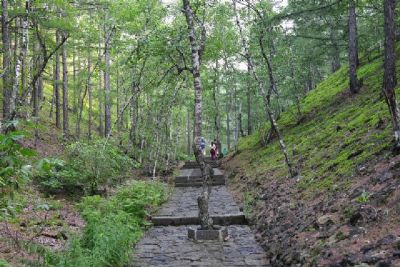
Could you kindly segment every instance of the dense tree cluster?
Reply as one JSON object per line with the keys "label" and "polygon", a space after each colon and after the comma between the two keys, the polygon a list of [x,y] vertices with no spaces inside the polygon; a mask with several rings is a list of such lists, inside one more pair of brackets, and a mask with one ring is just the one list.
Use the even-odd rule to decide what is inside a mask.
{"label": "dense tree cluster", "polygon": [[4,121],[20,118],[33,119],[39,124],[49,117],[56,127],[62,129],[64,139],[91,139],[95,137],[117,137],[132,155],[150,163],[154,171],[180,154],[190,153],[194,135],[221,139],[228,149],[234,148],[240,136],[251,134],[269,121],[271,126],[263,135],[266,143],[275,138],[279,138],[291,175],[297,172],[292,169],[284,138],[277,123],[281,112],[289,105],[296,105],[299,119],[302,115],[301,98],[326,76],[349,62],[349,90],[353,93],[361,93],[362,82],[357,77],[357,69],[359,65],[380,55],[385,45],[385,75],[384,92],[391,111],[397,139],[399,135],[398,111],[394,91],[396,85],[395,72],[395,2],[390,0],[381,1],[371,0],[348,1],[328,0],[311,1],[303,0],[289,0],[287,5],[278,5],[271,1],[214,1],[169,1],[87,0],[65,1],[2,0],[1,18],[2,28],[2,117]]}

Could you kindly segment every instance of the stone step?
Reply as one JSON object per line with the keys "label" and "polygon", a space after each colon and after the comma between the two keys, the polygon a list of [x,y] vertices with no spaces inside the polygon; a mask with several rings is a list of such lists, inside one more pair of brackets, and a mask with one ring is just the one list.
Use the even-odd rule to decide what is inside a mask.
{"label": "stone step", "polygon": [[[175,177],[175,187],[192,186],[196,187],[202,185],[202,178],[200,169],[183,169],[177,177]],[[216,168],[214,168],[214,174],[212,182],[212,185],[225,185],[225,179],[224,175],[222,171]]]}
{"label": "stone step", "polygon": [[[200,167],[198,163],[195,161],[186,161],[182,168],[183,169],[191,169],[198,168]],[[220,166],[220,163],[217,161],[212,161],[211,159],[209,160],[205,160],[206,163],[211,165],[214,168],[216,168]]]}
{"label": "stone step", "polygon": [[[152,217],[152,223],[156,226],[170,226],[191,225],[199,225],[200,223],[198,216],[183,217],[161,216]],[[232,225],[247,225],[248,223],[243,213],[238,214],[215,215],[211,216],[215,225],[225,226]]]}
{"label": "stone step", "polygon": [[[192,182],[188,183],[175,183],[175,187],[200,187],[202,186],[202,182]],[[210,184],[213,186],[218,186],[225,185],[225,181],[214,181]]]}

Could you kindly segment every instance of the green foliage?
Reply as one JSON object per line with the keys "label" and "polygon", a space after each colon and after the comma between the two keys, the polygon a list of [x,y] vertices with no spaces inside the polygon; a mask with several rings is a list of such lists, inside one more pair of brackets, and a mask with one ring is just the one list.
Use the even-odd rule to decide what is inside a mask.
{"label": "green foliage", "polygon": [[370,193],[364,190],[355,200],[358,204],[359,203],[364,204],[369,202],[370,197]]}
{"label": "green foliage", "polygon": [[12,265],[11,265],[6,261],[4,259],[0,259],[0,267],[12,267]]}
{"label": "green foliage", "polygon": [[116,147],[108,143],[104,140],[99,140],[88,143],[77,142],[67,146],[65,160],[54,158],[44,158],[40,160],[36,166],[36,177],[40,184],[49,189],[72,189],[78,187],[83,188],[87,193],[92,194],[96,193],[99,186],[109,185],[113,182],[120,182],[127,176],[129,171],[136,166],[134,161],[124,154]]}
{"label": "green foliage", "polygon": [[14,192],[17,190],[29,180],[31,173],[31,166],[26,163],[26,158],[34,156],[35,152],[22,146],[17,142],[25,137],[24,132],[12,131],[6,134],[0,134],[0,207],[2,215],[10,212],[10,204],[8,200],[14,196]]}
{"label": "green foliage", "polygon": [[78,206],[86,222],[86,226],[82,236],[73,238],[67,251],[58,258],[57,262],[50,262],[49,265],[64,266],[94,266],[98,267],[105,266],[124,266],[129,259],[132,251],[132,245],[139,240],[143,233],[144,228],[150,224],[145,220],[148,215],[148,210],[159,205],[164,201],[166,196],[164,186],[159,183],[137,181],[125,186],[119,188],[116,194],[108,199],[104,199],[97,195],[93,196],[84,197]]}

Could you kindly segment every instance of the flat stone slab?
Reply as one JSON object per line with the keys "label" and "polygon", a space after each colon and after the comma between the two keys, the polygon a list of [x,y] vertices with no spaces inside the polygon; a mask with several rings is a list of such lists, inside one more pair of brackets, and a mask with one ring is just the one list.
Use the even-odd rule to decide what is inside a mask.
{"label": "flat stone slab", "polygon": [[[183,187],[179,188],[175,188],[174,193],[170,198],[154,216],[157,217],[198,217],[198,211],[197,198],[201,193],[203,188],[195,187]],[[242,213],[233,198],[227,190],[225,186],[216,186],[212,188],[210,197],[209,210],[211,216],[236,215],[241,215]]]}
{"label": "flat stone slab", "polygon": [[[193,186],[195,187],[202,186],[202,178],[200,169],[182,169],[177,177],[175,177],[175,185],[176,187],[189,186]],[[214,168],[214,175],[212,181],[212,185],[224,185],[225,183],[225,178],[223,173],[220,169],[216,168]]]}
{"label": "flat stone slab", "polygon": [[[191,169],[184,169],[180,170],[180,173],[177,177],[177,178],[182,177],[186,178],[188,177],[193,178],[200,177],[201,179],[201,170],[198,168],[195,168]],[[224,176],[223,172],[219,169],[217,168],[213,168],[214,172],[214,177],[217,177]]]}
{"label": "flat stone slab", "polygon": [[198,241],[205,240],[216,240],[220,242],[223,242],[227,240],[228,236],[228,231],[227,227],[218,227],[218,229],[212,229],[208,230],[189,227],[188,230],[188,238],[192,240]]}
{"label": "flat stone slab", "polygon": [[[152,217],[152,223],[156,226],[176,226],[185,225],[200,224],[200,220],[199,220],[198,216],[189,217],[185,216],[183,217],[161,216]],[[217,215],[211,216],[215,225],[221,225],[225,226],[232,225],[246,225],[247,221],[244,214],[237,214]]]}
{"label": "flat stone slab", "polygon": [[[195,161],[187,161],[189,162],[185,162],[185,163],[182,168],[183,169],[187,169],[198,168],[201,166]],[[211,166],[215,168],[219,167],[219,165],[220,165],[218,161],[213,161],[209,160],[208,162],[206,159],[206,164],[210,164]]]}
{"label": "flat stone slab", "polygon": [[[129,266],[151,267],[202,266],[218,267],[220,266],[227,267],[250,266],[254,267],[261,266],[271,266],[268,262],[263,250],[254,239],[254,235],[248,226],[240,226],[234,225],[228,227],[229,238],[226,242],[212,241],[193,241],[188,238],[188,226],[181,226],[175,227],[171,226],[163,227],[155,227],[149,230],[137,245],[134,250],[134,261]],[[194,224],[191,228],[198,228]]]}

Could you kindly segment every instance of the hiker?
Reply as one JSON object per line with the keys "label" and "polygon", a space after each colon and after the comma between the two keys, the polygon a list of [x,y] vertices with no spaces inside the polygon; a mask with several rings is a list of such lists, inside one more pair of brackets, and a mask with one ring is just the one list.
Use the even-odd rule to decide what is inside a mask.
{"label": "hiker", "polygon": [[205,151],[206,143],[204,138],[202,137],[201,136],[200,145],[200,150],[202,151],[203,155],[205,155]]}
{"label": "hiker", "polygon": [[211,147],[210,152],[211,156],[211,160],[214,160],[212,161],[216,160],[217,147],[216,146],[214,142],[211,142],[211,146],[209,147]]}
{"label": "hiker", "polygon": [[222,158],[222,152],[221,150],[222,146],[220,141],[218,140],[220,139],[214,139],[214,143],[216,147],[216,154],[217,158]]}

